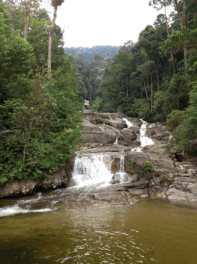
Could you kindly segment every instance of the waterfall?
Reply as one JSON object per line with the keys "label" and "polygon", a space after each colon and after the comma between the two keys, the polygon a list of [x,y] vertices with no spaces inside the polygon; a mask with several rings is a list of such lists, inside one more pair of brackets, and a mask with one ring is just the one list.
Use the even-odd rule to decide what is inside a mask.
{"label": "waterfall", "polygon": [[120,159],[120,173],[124,173],[124,156],[121,156]]}
{"label": "waterfall", "polygon": [[109,154],[93,154],[89,155],[86,155],[81,157],[78,155],[75,160],[73,175],[74,188],[88,187],[92,186],[97,187],[101,187],[109,185],[109,183],[113,175],[110,170],[111,166],[111,159]]}
{"label": "waterfall", "polygon": [[127,128],[129,128],[133,126],[133,124],[125,118],[122,119],[126,122],[127,126]]}
{"label": "waterfall", "polygon": [[146,135],[146,127],[148,123],[145,121],[141,119],[140,120],[142,123],[140,130],[140,147],[134,148],[130,151],[142,152],[142,148],[148,145],[153,145],[154,143],[154,141],[148,137]]}
{"label": "waterfall", "polygon": [[125,172],[124,167],[124,156],[121,156],[120,159],[120,167],[119,171],[117,171],[114,175],[112,179],[116,181],[118,182],[116,183],[123,183],[129,181],[129,177],[130,178],[128,174]]}

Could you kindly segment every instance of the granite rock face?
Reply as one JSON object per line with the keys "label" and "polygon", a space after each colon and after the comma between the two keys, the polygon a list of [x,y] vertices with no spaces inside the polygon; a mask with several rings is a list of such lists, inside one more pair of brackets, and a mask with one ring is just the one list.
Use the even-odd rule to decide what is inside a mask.
{"label": "granite rock face", "polygon": [[[111,153],[111,171],[114,175],[111,183],[113,183],[113,189],[110,193],[109,200],[113,200],[113,195],[116,195],[116,192],[124,192],[124,203],[131,201],[150,198],[155,199],[163,199],[167,201],[179,203],[189,203],[197,206],[197,168],[189,163],[184,162],[182,153],[173,148],[171,151],[165,151],[163,147],[172,137],[169,131],[165,131],[165,125],[158,122],[154,124],[148,124],[146,128],[146,135],[154,141],[154,145],[148,145],[143,148],[141,152],[132,151],[132,149],[140,144],[139,133],[142,122],[139,119],[127,117],[121,114],[115,114],[104,113],[107,127],[102,127],[102,130],[112,135],[118,139],[118,144],[114,145],[115,144],[105,141],[99,141],[100,145],[94,145],[93,142],[90,146],[84,145],[84,154]],[[124,159],[124,171],[129,183],[121,184],[119,180],[121,158]],[[142,166],[146,162],[151,163],[155,171],[149,172]],[[123,117],[133,124],[130,128],[125,128]],[[87,114],[86,113],[84,121],[87,125],[88,119]],[[103,195],[97,195],[97,200]],[[95,125],[101,128],[102,124]],[[148,181],[148,183],[144,185],[144,181]],[[105,200],[107,195],[105,192]]]}

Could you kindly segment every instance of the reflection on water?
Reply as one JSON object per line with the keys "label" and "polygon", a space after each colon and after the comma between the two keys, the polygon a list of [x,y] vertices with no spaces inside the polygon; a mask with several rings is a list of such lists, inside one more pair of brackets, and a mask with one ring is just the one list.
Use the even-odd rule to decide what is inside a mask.
{"label": "reflection on water", "polygon": [[34,214],[20,215],[0,219],[0,230],[1,234],[0,245],[0,253],[1,259],[0,263],[4,264],[8,264],[12,263],[16,264],[31,263],[36,264],[49,263],[158,263],[189,264],[196,263],[197,242],[197,224],[196,217],[197,212],[191,209],[185,209],[158,202],[143,202],[131,207],[119,207],[96,209],[96,205],[92,210],[82,211],[77,210],[75,211],[56,211],[40,214],[36,213]]}

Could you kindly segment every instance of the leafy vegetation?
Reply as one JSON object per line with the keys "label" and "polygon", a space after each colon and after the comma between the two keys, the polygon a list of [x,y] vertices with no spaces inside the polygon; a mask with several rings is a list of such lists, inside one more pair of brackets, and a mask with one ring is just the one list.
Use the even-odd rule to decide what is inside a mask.
{"label": "leafy vegetation", "polygon": [[153,172],[154,170],[153,164],[150,162],[151,163],[147,162],[144,162],[143,164],[143,168],[145,168],[145,170],[149,172]]}
{"label": "leafy vegetation", "polygon": [[[78,91],[83,84],[71,58],[64,53],[61,29],[56,26],[53,38],[52,53],[52,71],[49,72],[47,66],[48,54],[47,39],[51,22],[46,11],[39,8],[38,4],[34,10],[34,14],[29,25],[29,29],[24,36],[23,25],[23,18],[22,5],[15,5],[11,2],[6,3],[0,2],[0,56],[1,60],[0,69],[0,110],[1,114],[0,119],[0,184],[15,180],[44,178],[66,165],[67,160],[72,157],[73,153],[80,146],[81,123],[81,116],[80,111],[82,107],[78,100]],[[39,4],[39,0],[35,3]]]}

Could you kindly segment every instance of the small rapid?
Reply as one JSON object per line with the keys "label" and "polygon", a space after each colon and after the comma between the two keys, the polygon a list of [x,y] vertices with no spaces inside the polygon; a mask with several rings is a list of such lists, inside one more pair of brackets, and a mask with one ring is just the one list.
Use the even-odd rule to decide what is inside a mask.
{"label": "small rapid", "polygon": [[131,151],[142,152],[143,147],[147,146],[148,145],[153,145],[154,143],[154,141],[150,138],[146,136],[146,128],[148,124],[147,122],[142,119],[139,120],[143,123],[142,124],[140,130],[140,136],[139,134],[140,142],[140,146],[132,149]]}
{"label": "small rapid", "polygon": [[129,128],[135,125],[132,124],[132,123],[125,118],[122,119],[126,122],[127,128]]}

